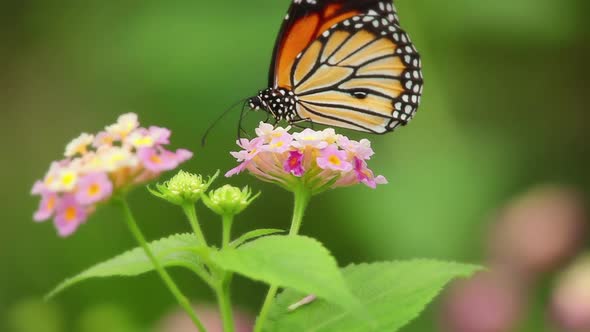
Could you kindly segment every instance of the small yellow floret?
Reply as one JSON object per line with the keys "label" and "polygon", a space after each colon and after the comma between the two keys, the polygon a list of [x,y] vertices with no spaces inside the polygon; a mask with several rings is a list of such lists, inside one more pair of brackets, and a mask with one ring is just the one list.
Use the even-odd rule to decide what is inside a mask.
{"label": "small yellow floret", "polygon": [[153,154],[155,155],[150,156],[150,160],[155,163],[158,164],[162,163],[162,160],[160,156]]}
{"label": "small yellow floret", "polygon": [[69,143],[67,144],[64,155],[67,157],[72,157],[77,154],[84,155],[88,150],[88,146],[94,142],[94,136],[83,132],[80,136],[74,139]]}
{"label": "small yellow floret", "polygon": [[341,160],[335,155],[331,155],[328,159],[329,162],[334,165],[339,165],[341,164]]}
{"label": "small yellow floret", "polygon": [[123,139],[139,126],[137,115],[133,113],[127,113],[129,114],[124,114],[119,117],[117,123],[116,123],[105,128],[108,133],[118,136]]}
{"label": "small yellow floret", "polygon": [[137,158],[129,151],[123,148],[117,147],[111,147],[100,152],[100,158],[105,171],[112,172],[125,167],[132,167],[136,166],[137,162]]}
{"label": "small yellow floret", "polygon": [[71,169],[63,169],[58,173],[56,181],[52,181],[49,188],[55,191],[70,191],[76,186],[78,179],[78,175],[76,171]]}
{"label": "small yellow floret", "polygon": [[55,176],[53,174],[49,174],[45,179],[44,183],[45,183],[46,186],[50,186],[54,183],[55,179]]}
{"label": "small yellow floret", "polygon": [[55,206],[56,202],[56,196],[51,196],[47,201],[46,206],[47,210],[53,210]]}
{"label": "small yellow floret", "polygon": [[65,212],[65,219],[67,222],[71,222],[75,220],[77,217],[77,210],[75,207],[71,206],[72,207],[68,207]]}
{"label": "small yellow floret", "polygon": [[92,183],[88,188],[87,192],[90,197],[92,197],[98,195],[100,192],[100,185],[96,183]]}
{"label": "small yellow floret", "polygon": [[151,147],[154,143],[154,139],[148,136],[144,136],[146,137],[139,138],[133,142],[136,147]]}

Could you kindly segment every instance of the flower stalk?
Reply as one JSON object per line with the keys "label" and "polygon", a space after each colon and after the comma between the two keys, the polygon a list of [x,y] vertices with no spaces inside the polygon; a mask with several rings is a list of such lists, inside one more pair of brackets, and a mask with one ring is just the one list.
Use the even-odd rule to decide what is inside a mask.
{"label": "flower stalk", "polygon": [[225,272],[225,275],[219,286],[216,290],[216,295],[218,302],[219,309],[221,314],[224,330],[224,332],[235,332],[235,325],[233,315],[231,300],[231,293],[230,288],[232,276],[230,272]]}
{"label": "flower stalk", "polygon": [[197,217],[194,203],[187,203],[182,205],[183,210],[199,243],[205,246],[207,246],[206,240],[202,231]]}
{"label": "flower stalk", "polygon": [[294,194],[294,206],[292,219],[290,227],[289,235],[296,235],[299,233],[302,223],[304,214],[307,207],[311,199],[312,195],[311,191],[304,186],[300,186],[300,187]]}
{"label": "flower stalk", "polygon": [[[224,332],[235,332],[235,324],[233,318],[233,313],[231,301],[231,282],[233,275],[231,272],[225,271],[220,271],[221,276],[219,286],[215,289],[218,302],[219,310],[220,311],[224,328]],[[226,248],[229,246],[231,239],[231,229],[233,222],[234,214],[228,213],[224,213],[222,216],[222,249]]]}
{"label": "flower stalk", "polygon": [[[299,233],[302,223],[305,211],[311,199],[312,195],[311,191],[302,184],[294,192],[294,206],[292,220],[290,228],[289,235],[296,235]],[[278,291],[278,285],[271,285],[268,291],[255,324],[253,332],[261,332],[272,304]]]}
{"label": "flower stalk", "polygon": [[150,249],[145,238],[142,233],[137,224],[129,206],[125,199],[118,199],[116,201],[121,209],[128,227],[133,236],[140,245],[151,262],[164,283],[182,308],[183,308],[200,332],[206,332],[206,329],[194,311],[189,301],[180,290],[176,284],[160,262]]}
{"label": "flower stalk", "polygon": [[234,216],[230,214],[226,214],[222,216],[222,248],[226,248],[229,244],[231,240],[231,229],[233,222],[233,220]]}
{"label": "flower stalk", "polygon": [[[242,189],[228,185],[225,185],[220,188],[213,190],[206,195],[202,195],[203,203],[210,209],[221,217],[222,221],[222,231],[221,248],[225,249],[229,247],[231,240],[231,230],[235,215],[240,213],[252,203],[260,194],[254,194],[247,186]],[[214,268],[214,274],[218,279],[218,283],[214,288],[218,302],[219,308],[222,318],[224,328],[224,332],[235,332],[235,326],[232,311],[231,296],[231,281],[234,273],[218,268]]]}

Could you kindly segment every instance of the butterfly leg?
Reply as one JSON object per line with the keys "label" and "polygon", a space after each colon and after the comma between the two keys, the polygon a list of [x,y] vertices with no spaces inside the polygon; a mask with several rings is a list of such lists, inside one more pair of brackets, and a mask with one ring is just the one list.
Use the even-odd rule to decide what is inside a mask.
{"label": "butterfly leg", "polygon": [[[304,129],[309,128],[314,129],[314,122],[309,118],[301,118],[297,119],[294,119],[289,122],[289,124],[297,128]],[[303,123],[308,123],[309,125],[309,127],[299,125]]]}
{"label": "butterfly leg", "polygon": [[279,120],[275,118],[274,117],[274,122],[272,123],[273,127],[273,129],[276,129],[277,128],[279,124]]}

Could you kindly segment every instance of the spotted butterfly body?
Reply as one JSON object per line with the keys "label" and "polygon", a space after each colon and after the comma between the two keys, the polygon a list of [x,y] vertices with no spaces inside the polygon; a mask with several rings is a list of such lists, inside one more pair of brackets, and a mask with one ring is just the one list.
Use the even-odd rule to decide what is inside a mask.
{"label": "spotted butterfly body", "polygon": [[390,132],[412,119],[419,105],[423,87],[420,57],[409,37],[400,26],[396,10],[391,1],[377,0],[294,0],[285,19],[275,47],[269,75],[269,87],[248,101],[251,109],[267,111],[276,119],[295,123],[303,121],[379,134]]}

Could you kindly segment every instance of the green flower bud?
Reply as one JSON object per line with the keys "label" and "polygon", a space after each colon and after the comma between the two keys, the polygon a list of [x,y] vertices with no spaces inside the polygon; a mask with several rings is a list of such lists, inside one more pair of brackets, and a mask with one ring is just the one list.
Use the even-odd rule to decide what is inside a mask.
{"label": "green flower bud", "polygon": [[249,206],[252,201],[257,198],[260,194],[252,195],[252,192],[249,187],[245,187],[242,189],[229,185],[223,185],[225,186],[212,191],[207,195],[203,195],[203,201],[207,207],[208,207],[216,213],[223,216],[232,215],[236,215],[242,212],[245,208]]}
{"label": "green flower bud", "polygon": [[178,205],[193,204],[201,198],[207,190],[212,182],[217,178],[219,171],[217,172],[206,181],[205,182],[201,175],[197,175],[180,170],[182,171],[178,173],[168,181],[161,184],[156,184],[156,191],[148,187],[148,189],[152,194],[169,202]]}

